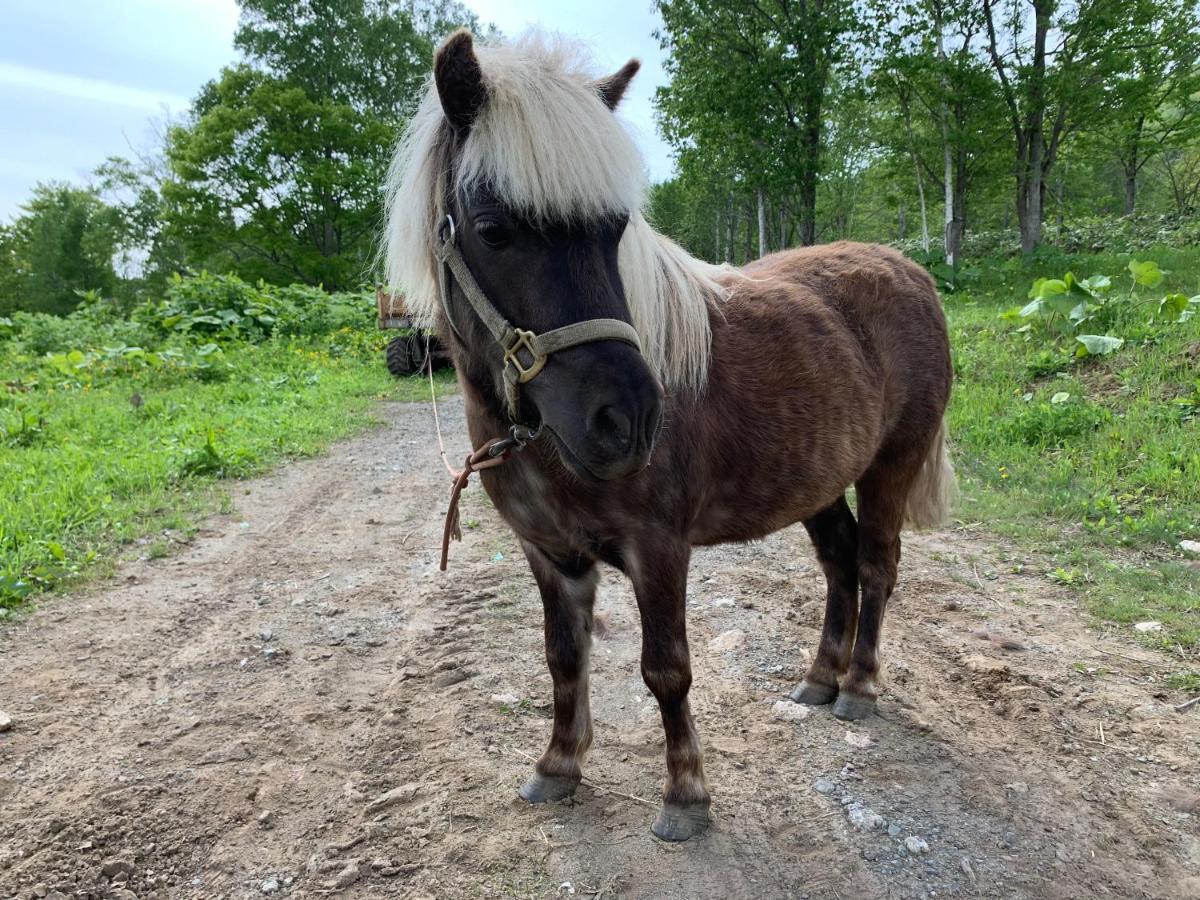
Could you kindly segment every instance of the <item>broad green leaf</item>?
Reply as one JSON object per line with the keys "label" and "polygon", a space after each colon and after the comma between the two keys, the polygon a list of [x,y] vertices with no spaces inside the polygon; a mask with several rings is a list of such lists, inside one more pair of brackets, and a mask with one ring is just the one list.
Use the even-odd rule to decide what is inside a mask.
{"label": "broad green leaf", "polygon": [[1079,304],[1077,297],[1066,293],[1059,294],[1055,293],[1045,297],[1044,301],[1051,310],[1056,314],[1065,316],[1070,315]]}
{"label": "broad green leaf", "polygon": [[1077,279],[1073,272],[1067,272],[1062,281],[1066,284],[1069,293],[1085,296],[1091,298],[1092,294],[1085,282]]}
{"label": "broad green leaf", "polygon": [[1051,398],[1051,404],[1055,405],[1059,405],[1066,402],[1070,399],[1070,394],[1067,392],[1061,391],[1054,394]]}
{"label": "broad green leaf", "polygon": [[1171,322],[1178,322],[1181,315],[1188,308],[1189,300],[1186,296],[1180,293],[1173,293],[1167,295],[1160,300],[1156,317]]}
{"label": "broad green leaf", "polygon": [[1093,275],[1079,283],[1094,295],[1102,293],[1108,290],[1111,286],[1111,279],[1105,275]]}
{"label": "broad green leaf", "polygon": [[1037,296],[1045,298],[1068,293],[1069,288],[1067,282],[1062,279],[1040,279],[1040,285]]}
{"label": "broad green leaf", "polygon": [[1128,266],[1136,284],[1147,287],[1154,287],[1161,283],[1164,274],[1154,261],[1143,261],[1131,260]]}
{"label": "broad green leaf", "polygon": [[1120,348],[1124,343],[1124,339],[1105,335],[1080,335],[1075,338],[1078,345],[1075,352],[1076,357],[1099,356],[1108,355]]}

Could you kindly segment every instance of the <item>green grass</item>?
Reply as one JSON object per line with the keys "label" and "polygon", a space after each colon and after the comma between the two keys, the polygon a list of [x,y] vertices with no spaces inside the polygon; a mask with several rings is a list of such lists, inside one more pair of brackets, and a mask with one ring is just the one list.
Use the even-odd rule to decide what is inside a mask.
{"label": "green grass", "polygon": [[356,335],[349,341],[330,338],[225,345],[220,364],[208,370],[135,369],[73,379],[51,378],[29,358],[0,358],[0,421],[0,609],[16,607],[27,596],[108,568],[124,547],[138,541],[151,559],[169,554],[173,543],[187,539],[199,516],[230,506],[220,479],[250,476],[284,460],[317,453],[332,441],[373,425],[370,407],[375,398],[414,399],[427,395],[428,382],[418,378],[397,382],[386,371],[380,346],[385,337]]}
{"label": "green grass", "polygon": [[1140,301],[1118,303],[1083,331],[1123,337],[1126,345],[1108,357],[1074,359],[1073,336],[1057,336],[1043,328],[1019,331],[1028,321],[1015,317],[1035,276],[1109,274],[1115,284],[1110,296],[1123,297],[1129,293],[1128,253],[1061,258],[1028,268],[1012,262],[982,265],[978,286],[946,297],[957,380],[949,418],[964,497],[959,516],[1012,538],[1038,555],[1049,578],[1082,591],[1097,617],[1122,624],[1157,619],[1165,629],[1142,637],[1192,661],[1200,644],[1200,570],[1187,564],[1177,544],[1184,539],[1200,539],[1200,315],[1182,324],[1151,323],[1156,298],[1167,292],[1200,295],[1200,249],[1145,251],[1136,258],[1155,260],[1168,274],[1160,288],[1139,290]]}

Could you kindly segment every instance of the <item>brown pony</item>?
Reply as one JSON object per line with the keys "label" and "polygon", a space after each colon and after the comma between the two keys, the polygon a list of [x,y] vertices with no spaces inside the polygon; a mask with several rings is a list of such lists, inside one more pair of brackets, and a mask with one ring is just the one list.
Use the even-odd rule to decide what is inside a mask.
{"label": "brown pony", "polygon": [[[701,832],[710,820],[701,749],[687,700],[691,677],[685,618],[686,575],[692,546],[752,540],[801,521],[814,543],[828,587],[823,633],[813,664],[790,698],[804,704],[831,704],[837,718],[860,719],[876,707],[879,631],[897,576],[902,525],[932,526],[942,519],[954,489],[942,425],[952,377],[946,325],[935,285],[921,268],[885,247],[848,243],[778,252],[740,270],[703,264],[651,230],[642,216],[643,163],[613,112],[638,67],[635,60],[607,79],[589,75],[577,46],[535,33],[509,44],[476,48],[468,32],[458,32],[437,51],[431,84],[401,143],[390,177],[387,249],[390,282],[406,291],[410,311],[438,330],[452,348],[475,446],[510,433],[511,459],[480,474],[486,491],[523,546],[543,600],[547,662],[555,685],[551,741],[519,795],[537,804],[573,793],[592,734],[588,692],[588,660],[598,562],[615,567],[632,579],[642,623],[641,674],[659,704],[666,736],[667,778],[655,835],[681,841]],[[856,487],[857,522],[844,494]]]}

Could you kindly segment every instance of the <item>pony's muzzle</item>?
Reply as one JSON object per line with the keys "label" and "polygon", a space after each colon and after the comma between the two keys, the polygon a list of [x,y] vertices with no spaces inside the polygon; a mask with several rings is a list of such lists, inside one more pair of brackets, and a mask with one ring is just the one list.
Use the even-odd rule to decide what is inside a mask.
{"label": "pony's muzzle", "polygon": [[638,472],[647,466],[662,419],[662,394],[656,382],[639,380],[633,384],[627,383],[606,391],[601,389],[593,398],[585,418],[586,426],[587,467],[595,475],[604,480],[618,479]]}

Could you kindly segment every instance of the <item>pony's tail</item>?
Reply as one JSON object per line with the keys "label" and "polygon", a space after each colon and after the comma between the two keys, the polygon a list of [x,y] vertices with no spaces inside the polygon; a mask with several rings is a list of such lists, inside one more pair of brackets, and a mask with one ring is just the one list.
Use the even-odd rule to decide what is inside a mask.
{"label": "pony's tail", "polygon": [[905,522],[906,526],[917,529],[934,528],[944,523],[948,514],[958,499],[958,491],[955,473],[947,449],[946,425],[943,418],[927,457],[923,462],[906,501]]}

